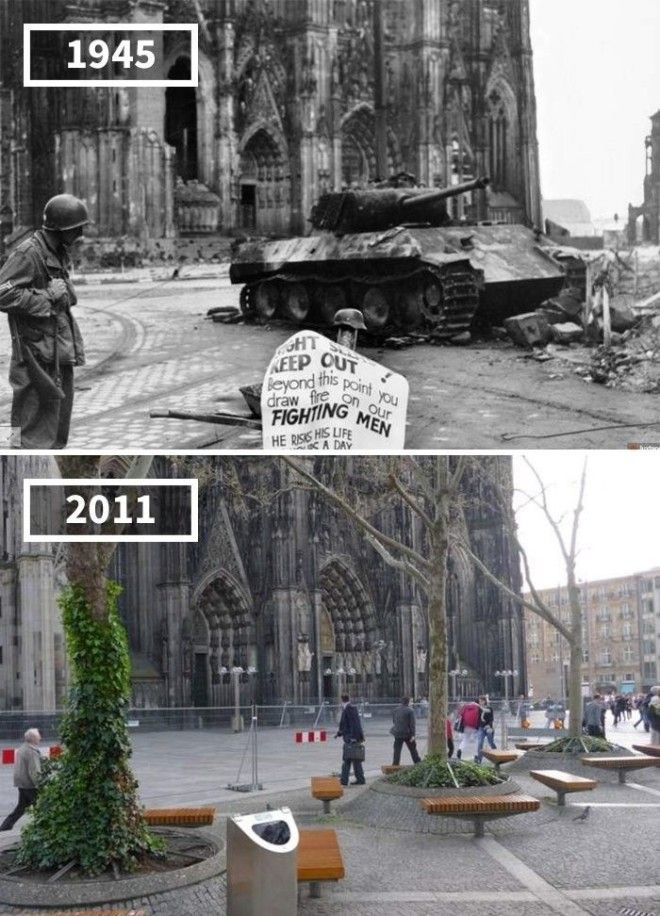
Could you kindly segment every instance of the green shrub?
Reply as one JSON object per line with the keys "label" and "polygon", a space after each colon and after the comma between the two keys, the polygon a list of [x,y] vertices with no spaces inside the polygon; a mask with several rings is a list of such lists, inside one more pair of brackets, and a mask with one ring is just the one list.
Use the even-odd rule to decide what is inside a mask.
{"label": "green shrub", "polygon": [[411,767],[393,774],[387,777],[388,782],[404,786],[422,788],[457,788],[497,785],[503,782],[504,778],[498,775],[492,767],[469,762],[448,763],[438,756],[430,755],[419,763]]}
{"label": "green shrub", "polygon": [[37,868],[52,868],[74,862],[89,874],[99,873],[112,866],[125,870],[133,870],[144,852],[160,852],[163,844],[149,833],[137,797],[137,783],[128,765],[131,752],[125,717],[130,699],[130,662],[126,632],[117,612],[117,597],[121,588],[115,583],[108,583],[108,619],[101,623],[93,619],[82,589],[75,585],[66,589],[60,598],[72,674],[72,686],[61,730],[64,753],[49,766],[31,818],[22,834],[16,862]]}
{"label": "green shrub", "polygon": [[617,750],[617,746],[602,738],[586,736],[580,737],[566,737],[555,740],[541,749],[543,753],[574,753],[613,752]]}

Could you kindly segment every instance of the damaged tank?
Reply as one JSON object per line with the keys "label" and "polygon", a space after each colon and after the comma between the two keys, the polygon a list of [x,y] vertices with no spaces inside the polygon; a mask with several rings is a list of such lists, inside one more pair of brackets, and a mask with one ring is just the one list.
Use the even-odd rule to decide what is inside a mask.
{"label": "damaged tank", "polygon": [[309,236],[273,241],[248,241],[239,247],[230,267],[231,282],[245,284],[240,294],[243,313],[267,320],[278,316],[309,327],[331,327],[335,313],[341,308],[354,307],[362,312],[367,329],[373,335],[418,328],[431,331],[435,337],[448,340],[469,329],[477,308],[483,273],[472,265],[468,254],[449,249],[438,235],[438,227],[451,223],[446,204],[447,199],[487,185],[487,179],[478,179],[447,189],[425,190],[417,188],[384,187],[322,194],[311,215],[313,233]]}
{"label": "damaged tank", "polygon": [[563,267],[539,241],[538,234],[520,225],[468,224],[452,220],[447,208],[448,199],[489,186],[489,178],[481,177],[443,190],[396,186],[398,177],[374,189],[324,193],[311,213],[312,235],[272,241],[252,240],[239,245],[230,268],[231,282],[245,284],[241,292],[242,313],[264,320],[280,317],[304,326],[330,328],[336,311],[349,306],[361,310],[369,333],[374,336],[420,330],[437,339],[451,339],[470,329],[478,311],[478,323],[495,323],[512,314],[530,310],[558,293],[567,280]]}

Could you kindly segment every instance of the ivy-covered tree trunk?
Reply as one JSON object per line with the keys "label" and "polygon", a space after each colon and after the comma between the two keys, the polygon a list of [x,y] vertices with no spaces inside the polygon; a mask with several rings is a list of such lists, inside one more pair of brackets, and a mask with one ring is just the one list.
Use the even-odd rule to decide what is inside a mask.
{"label": "ivy-covered tree trunk", "polygon": [[98,873],[110,867],[131,870],[144,852],[159,850],[161,844],[148,833],[137,796],[137,783],[128,765],[131,752],[125,717],[131,694],[129,654],[126,633],[117,611],[118,584],[108,582],[106,588],[106,620],[94,619],[84,589],[78,584],[71,585],[59,596],[72,672],[72,684],[68,707],[61,729],[64,752],[54,765],[54,771],[40,792],[34,815],[22,833],[18,861],[39,868],[61,866],[73,862],[89,873]]}
{"label": "ivy-covered tree trunk", "polygon": [[[52,773],[40,792],[31,820],[23,831],[18,856],[22,863],[44,868],[74,863],[89,873],[98,873],[109,867],[130,870],[143,852],[161,850],[161,843],[149,833],[138,801],[137,784],[129,765],[131,750],[125,716],[131,697],[130,659],[126,632],[117,610],[118,585],[107,580],[107,570],[115,544],[91,541],[70,543],[64,555],[68,586],[59,597],[72,679],[68,704],[60,734],[65,751],[50,768]],[[94,455],[63,455],[56,458],[62,478],[93,480],[101,476],[103,457]],[[115,459],[114,471],[123,464],[125,479],[146,477],[153,458],[142,456],[129,460]],[[88,522],[78,533],[95,534],[95,528]]]}

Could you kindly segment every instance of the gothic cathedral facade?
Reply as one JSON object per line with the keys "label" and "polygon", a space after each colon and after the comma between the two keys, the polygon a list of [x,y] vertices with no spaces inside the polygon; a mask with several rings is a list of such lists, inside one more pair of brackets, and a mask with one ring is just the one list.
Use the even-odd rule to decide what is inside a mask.
{"label": "gothic cathedral facade", "polygon": [[[0,31],[5,37],[0,65],[0,208],[4,235],[38,225],[44,201],[52,194],[68,190],[87,201],[99,237],[129,236],[154,239],[207,233],[285,235],[307,233],[311,208],[321,192],[359,185],[405,171],[426,187],[449,186],[483,174],[492,179],[490,192],[456,199],[453,216],[541,225],[535,100],[529,26],[529,0],[132,0],[5,0],[0,7]],[[199,25],[199,84],[197,88],[22,88],[22,22],[193,22]],[[179,33],[164,33],[160,78],[185,78],[190,72],[190,60]],[[34,73],[46,79],[61,48],[61,34],[42,32],[34,53]]]}

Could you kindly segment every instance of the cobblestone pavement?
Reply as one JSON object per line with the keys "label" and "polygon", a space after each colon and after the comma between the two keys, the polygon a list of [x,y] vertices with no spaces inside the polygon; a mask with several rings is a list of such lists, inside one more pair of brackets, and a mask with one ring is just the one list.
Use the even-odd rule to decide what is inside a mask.
{"label": "cobblestone pavement", "polygon": [[[151,408],[247,412],[238,388],[260,380],[275,348],[293,332],[290,327],[214,324],[204,318],[209,307],[238,305],[238,288],[228,285],[226,266],[219,265],[206,277],[199,270],[189,279],[163,280],[137,276],[133,282],[80,285],[77,313],[86,343],[89,365],[76,373],[77,389],[70,447],[100,449],[112,448],[187,449],[209,446],[244,449],[260,448],[260,432],[188,421],[149,418]],[[596,427],[658,421],[654,395],[632,394],[587,384],[553,362],[538,364],[510,345],[490,341],[463,348],[422,345],[400,350],[365,349],[366,355],[407,376],[410,383],[409,418],[406,446],[410,448],[597,447],[625,447],[627,443],[657,441],[660,433],[637,428],[595,431]],[[0,424],[8,422],[10,397],[7,373],[10,344],[5,320],[0,321]],[[526,438],[504,440],[503,434]],[[562,436],[535,440],[531,436]]]}
{"label": "cobblestone pavement", "polygon": [[[312,899],[302,889],[298,913],[318,916],[341,914],[372,916],[428,916],[443,913],[470,916],[660,916],[660,862],[657,855],[660,771],[638,771],[632,785],[620,786],[607,774],[599,775],[599,786],[587,796],[572,796],[563,810],[556,807],[554,794],[517,769],[515,776],[523,791],[542,799],[540,812],[493,822],[482,839],[476,839],[451,819],[428,818],[439,823],[437,833],[420,832],[402,803],[400,812],[387,805],[365,817],[370,790],[350,787],[329,816],[320,815],[320,806],[309,794],[309,776],[337,770],[337,743],[295,745],[293,728],[273,728],[261,731],[259,775],[265,791],[244,793],[229,792],[226,785],[237,780],[236,766],[247,737],[216,729],[132,734],[134,764],[144,802],[157,807],[180,803],[216,803],[218,810],[215,829],[223,836],[227,816],[289,805],[301,827],[332,827],[337,830],[346,866],[346,879],[324,887],[322,899]],[[142,908],[151,916],[216,916],[225,912],[226,886],[223,877],[191,887],[125,903]],[[385,718],[367,720],[367,776],[370,781],[392,751]],[[626,746],[647,740],[626,721],[615,730],[608,722],[609,737]],[[0,768],[0,804],[3,809],[14,799],[10,767]],[[26,916],[36,910],[0,906],[0,915]],[[575,820],[588,803],[590,810],[587,820]],[[15,841],[18,830],[3,836],[2,843]],[[424,749],[424,722],[420,722],[420,745]],[[542,725],[542,714],[535,713],[534,725]],[[250,781],[244,772],[240,781]]]}

